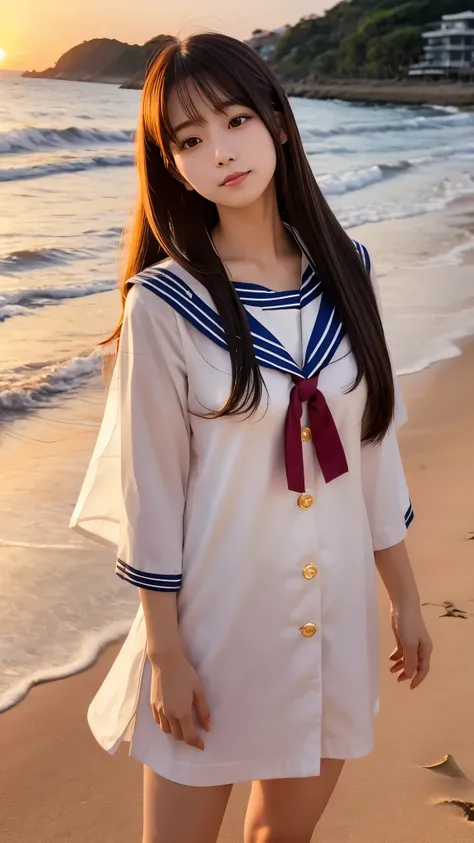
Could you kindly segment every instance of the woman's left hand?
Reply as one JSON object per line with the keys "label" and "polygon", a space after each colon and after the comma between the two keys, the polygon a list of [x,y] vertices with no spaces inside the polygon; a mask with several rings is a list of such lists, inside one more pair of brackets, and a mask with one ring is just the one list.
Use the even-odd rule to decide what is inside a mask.
{"label": "woman's left hand", "polygon": [[390,658],[394,663],[389,672],[394,674],[398,673],[398,682],[406,681],[411,679],[410,688],[413,689],[419,686],[426,677],[429,671],[433,645],[422,616],[421,606],[412,604],[403,604],[396,606],[391,605],[391,618],[392,628],[397,645]]}

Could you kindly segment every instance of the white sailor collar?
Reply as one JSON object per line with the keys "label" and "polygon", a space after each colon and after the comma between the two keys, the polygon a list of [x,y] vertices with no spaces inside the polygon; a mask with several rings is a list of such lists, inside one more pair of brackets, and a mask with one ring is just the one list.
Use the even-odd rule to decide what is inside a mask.
{"label": "white sailor collar", "polygon": [[[322,280],[318,279],[304,247],[299,238],[295,235],[303,253],[301,285],[298,290],[278,292],[257,284],[234,283],[235,288],[245,309],[257,360],[262,366],[283,371],[301,378],[308,379],[318,374],[332,359],[344,336],[344,328],[335,308],[325,296]],[[165,301],[178,313],[204,335],[222,348],[227,349],[225,333],[217,310],[208,291],[173,259],[166,259],[136,275],[129,283],[140,283]],[[255,308],[267,310],[302,309],[319,298],[317,314],[310,328],[302,367],[296,363],[283,344],[255,315]],[[358,253],[369,270],[370,261],[366,248],[353,240]]]}

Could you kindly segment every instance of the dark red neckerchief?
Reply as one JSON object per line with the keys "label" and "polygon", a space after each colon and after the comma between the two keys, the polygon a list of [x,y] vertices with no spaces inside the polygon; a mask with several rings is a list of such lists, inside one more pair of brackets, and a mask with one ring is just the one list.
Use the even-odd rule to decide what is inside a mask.
{"label": "dark red neckerchief", "polygon": [[303,449],[301,434],[302,403],[308,402],[309,425],[316,454],[325,481],[328,482],[349,471],[343,447],[333,418],[323,394],[318,388],[318,376],[305,379],[296,375],[291,375],[295,384],[292,390],[285,425],[285,460],[288,485],[289,490],[301,493],[305,492]]}

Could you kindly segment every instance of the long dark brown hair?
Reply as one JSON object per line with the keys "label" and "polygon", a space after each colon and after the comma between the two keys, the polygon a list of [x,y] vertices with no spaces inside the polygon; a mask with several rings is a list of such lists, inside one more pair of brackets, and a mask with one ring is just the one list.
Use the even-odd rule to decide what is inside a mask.
{"label": "long dark brown hair", "polygon": [[[365,376],[368,392],[363,428],[363,440],[377,442],[386,432],[393,417],[394,391],[391,365],[375,297],[369,276],[351,240],[340,225],[318,187],[306,156],[290,104],[278,81],[262,58],[242,42],[223,34],[196,34],[182,42],[170,36],[163,37],[147,68],[136,140],[136,155],[139,178],[138,205],[128,239],[127,263],[121,284],[122,304],[124,308],[130,279],[145,268],[170,256],[207,288],[218,311],[226,337],[232,368],[232,385],[228,400],[216,415],[255,411],[261,402],[263,381],[255,353],[245,311],[209,236],[218,220],[216,205],[194,191],[187,191],[174,165],[172,152],[173,132],[166,109],[170,93],[175,87],[185,113],[196,122],[201,122],[190,97],[189,84],[195,86],[212,107],[221,112],[223,99],[251,108],[259,115],[273,139],[277,158],[275,182],[280,219],[295,229],[305,246],[314,270],[323,283],[325,293],[337,311],[350,341],[357,366],[357,375],[350,389],[354,390]],[[119,341],[124,309],[116,330],[103,344]],[[281,126],[285,132],[288,142],[281,144]]]}

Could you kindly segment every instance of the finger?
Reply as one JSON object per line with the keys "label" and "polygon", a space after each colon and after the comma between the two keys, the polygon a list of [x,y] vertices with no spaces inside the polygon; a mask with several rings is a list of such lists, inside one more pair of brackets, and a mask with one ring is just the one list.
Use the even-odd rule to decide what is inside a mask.
{"label": "finger", "polygon": [[210,731],[210,710],[206,699],[202,689],[196,689],[194,696],[194,703],[197,719],[199,723],[206,731]]}
{"label": "finger", "polygon": [[160,712],[158,714],[159,720],[159,724],[161,729],[164,733],[171,734],[171,730],[169,722],[164,713]]}
{"label": "finger", "polygon": [[392,665],[389,669],[391,673],[396,673],[403,669],[403,659],[399,659],[396,663]]}
{"label": "finger", "polygon": [[403,665],[404,673],[405,677],[411,679],[414,675],[418,668],[418,646],[408,646],[404,648],[403,661]]}
{"label": "finger", "polygon": [[204,744],[202,740],[198,735],[191,714],[181,719],[180,723],[184,741],[189,745],[202,750],[204,749]]}
{"label": "finger", "polygon": [[401,646],[397,646],[392,652],[389,657],[389,659],[393,661],[401,659],[403,655],[403,650]]}
{"label": "finger", "polygon": [[417,687],[423,682],[427,675],[430,669],[431,653],[424,652],[422,651],[419,656],[418,669],[416,674],[413,678],[409,688],[414,689]]}
{"label": "finger", "polygon": [[175,718],[170,717],[168,721],[170,727],[170,731],[173,738],[178,741],[183,741],[183,735],[180,723],[180,721]]}

